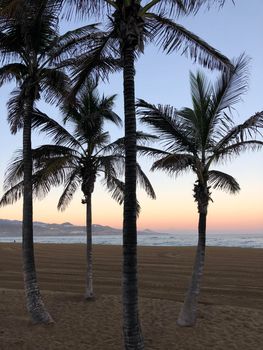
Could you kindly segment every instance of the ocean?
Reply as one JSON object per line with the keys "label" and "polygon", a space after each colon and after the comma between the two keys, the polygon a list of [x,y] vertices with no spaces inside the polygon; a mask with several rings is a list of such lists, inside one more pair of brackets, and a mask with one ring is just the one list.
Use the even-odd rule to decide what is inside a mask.
{"label": "ocean", "polygon": [[[255,234],[251,233],[247,234],[243,233],[214,233],[207,233],[207,246],[237,247],[248,248],[263,248],[263,233],[257,233]],[[197,243],[197,234],[189,233],[183,233],[155,234],[147,233],[147,234],[138,234],[138,246],[195,246]],[[34,241],[37,243],[64,243],[68,244],[81,243],[85,243],[85,235],[73,235],[71,236],[35,236]],[[112,245],[122,245],[122,235],[93,235],[93,244]],[[21,242],[21,236],[19,237],[11,236],[13,237],[0,237],[0,242]]]}

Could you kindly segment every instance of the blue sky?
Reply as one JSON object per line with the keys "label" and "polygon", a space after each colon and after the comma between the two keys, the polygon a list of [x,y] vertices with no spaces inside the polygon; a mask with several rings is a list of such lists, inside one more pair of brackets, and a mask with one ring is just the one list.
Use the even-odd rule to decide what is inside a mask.
{"label": "blue sky", "polygon": [[[251,2],[237,0],[235,6],[228,0],[222,9],[201,10],[196,16],[177,20],[182,24],[230,58],[237,57],[244,51],[251,58],[249,91],[243,98],[243,102],[236,105],[235,122],[240,123],[256,112],[263,110],[262,92],[263,64],[262,25],[263,0],[255,0]],[[243,230],[263,232],[263,214],[262,209],[263,187],[262,179],[263,161],[263,152],[244,154],[229,164],[220,167],[228,172],[238,180],[241,186],[241,193],[235,196],[217,192],[212,193],[214,201],[209,208],[208,227],[212,230]],[[149,45],[139,60],[136,65],[136,96],[153,103],[170,104],[178,108],[185,106],[191,106],[189,86],[189,70],[195,71],[202,68],[191,63],[189,59],[177,53],[165,55],[157,48]],[[164,173],[149,173],[150,161],[144,159],[142,163],[154,186],[157,194],[157,201],[150,201],[140,190],[138,194],[142,208],[142,213],[138,222],[140,228],[148,228],[166,231],[172,231],[176,229],[195,229],[197,213],[192,194],[194,178],[191,174],[176,179],[167,177]],[[72,204],[65,212],[59,214],[56,210],[56,204],[61,189],[53,190],[45,201],[35,202],[34,219],[49,222],[57,222],[70,221],[77,224],[84,224],[84,210],[80,203],[81,193],[77,195]],[[1,111],[0,128],[1,145],[0,152],[0,183],[2,180],[6,166],[15,149],[21,146],[21,133],[15,136],[11,135],[6,120],[6,103],[11,87],[1,87],[0,113]],[[97,186],[94,198],[93,218],[95,223],[121,227],[122,223],[122,209],[115,204],[99,185]],[[115,112],[123,116],[122,79],[121,73],[111,76],[109,83],[101,86],[100,91],[106,94],[118,94]],[[0,218],[21,219],[21,203],[10,207],[0,208]],[[55,107],[51,107],[41,104],[44,110],[59,121],[60,117]],[[61,25],[62,32],[86,23],[73,21]],[[122,135],[122,131],[110,126],[111,135],[113,139]],[[32,139],[35,145],[48,141],[47,138],[36,136]],[[217,72],[205,71],[212,78],[216,76]],[[106,211],[102,207],[111,209]]]}

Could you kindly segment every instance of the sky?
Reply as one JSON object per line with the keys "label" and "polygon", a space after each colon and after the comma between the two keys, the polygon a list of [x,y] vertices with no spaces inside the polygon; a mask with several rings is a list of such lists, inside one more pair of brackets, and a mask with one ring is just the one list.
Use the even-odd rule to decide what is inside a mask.
{"label": "sky", "polygon": [[[262,89],[263,67],[262,25],[263,0],[254,0],[249,3],[243,0],[235,0],[235,7],[231,1],[227,0],[225,6],[220,10],[214,7],[209,10],[201,10],[196,16],[177,20],[179,22],[230,58],[238,57],[243,51],[251,58],[249,90],[243,97],[243,101],[236,105],[235,122],[241,123],[256,112],[263,110]],[[216,168],[230,174],[238,180],[241,190],[239,194],[233,196],[226,193],[214,190],[212,194],[213,202],[208,206],[208,231],[263,233],[263,208],[262,204],[263,192],[262,172],[263,168],[263,152],[248,152]],[[188,174],[175,178],[161,172],[150,172],[151,160],[144,159],[139,161],[152,182],[157,196],[157,200],[150,200],[139,188],[138,197],[142,209],[138,222],[138,228],[165,232],[192,231],[196,230],[198,217],[197,210],[192,194],[195,178],[193,174]],[[149,45],[136,64],[136,96],[152,103],[170,104],[178,108],[191,106],[189,80],[189,71],[195,71],[202,68],[178,53],[166,55],[153,45]],[[66,221],[79,225],[85,225],[85,209],[81,202],[81,192],[76,193],[72,202],[64,212],[58,212],[56,206],[62,189],[57,187],[44,200],[34,202],[34,220],[52,223],[62,223]],[[21,147],[22,134],[11,135],[6,120],[6,105],[12,86],[1,87],[0,111],[0,184],[2,184],[6,167],[16,149]],[[122,227],[122,209],[97,181],[93,198],[93,222],[97,224]],[[101,85],[99,91],[107,95],[118,94],[115,111],[123,118],[122,74],[115,74],[110,77],[109,83]],[[0,218],[22,220],[22,203],[20,202],[0,209]],[[59,121],[61,117],[55,107],[41,104],[41,108],[52,117]],[[61,33],[73,28],[77,28],[85,23],[72,20],[71,23],[61,23]],[[35,134],[33,138],[33,146],[49,142],[48,138]],[[108,126],[113,140],[123,135],[123,130]],[[205,70],[205,74],[214,78],[217,73]],[[0,186],[0,196],[4,192]]]}

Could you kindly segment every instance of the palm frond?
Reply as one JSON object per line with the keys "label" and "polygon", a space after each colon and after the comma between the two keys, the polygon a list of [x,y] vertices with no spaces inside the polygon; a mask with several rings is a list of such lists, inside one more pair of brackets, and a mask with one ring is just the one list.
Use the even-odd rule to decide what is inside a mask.
{"label": "palm frond", "polygon": [[94,39],[96,39],[96,33],[98,32],[97,23],[91,24],[83,26],[79,28],[69,31],[62,35],[55,38],[50,50],[48,51],[49,61],[52,65],[53,63],[57,66],[60,66],[61,62],[63,65],[63,61],[70,59],[70,58],[78,56],[86,51],[88,47],[92,45]]}
{"label": "palm frond", "polygon": [[105,178],[105,183],[104,183],[108,191],[111,195],[111,196],[118,204],[122,205],[124,200],[124,186],[125,186],[124,182],[113,176],[109,176]]}
{"label": "palm frond", "polygon": [[146,146],[137,146],[137,151],[139,155],[156,158],[159,158],[170,154],[169,152],[154,148],[153,148]]}
{"label": "palm frond", "polygon": [[58,123],[56,121],[49,117],[44,113],[36,109],[33,114],[32,119],[32,127],[38,129],[42,132],[44,132],[53,139],[54,142],[59,145],[65,145],[69,147],[72,147],[76,149],[81,148],[81,145],[75,137],[68,131]]}
{"label": "palm frond", "polygon": [[209,124],[207,123],[206,114],[203,113],[207,107],[206,102],[203,101],[201,105],[197,106],[198,102],[194,101],[194,109],[188,108],[183,108],[177,112],[178,118],[181,117],[181,129],[184,131],[192,145],[194,145],[191,150],[191,153],[197,154],[198,152],[203,150],[207,142],[209,135]]}
{"label": "palm frond", "polygon": [[14,156],[9,163],[7,168],[5,172],[4,185],[4,190],[7,191],[12,187],[23,179],[23,157],[22,150],[17,150]]}
{"label": "palm frond", "polygon": [[26,68],[24,64],[20,63],[9,63],[11,64],[6,64],[6,65],[0,68],[0,88],[3,84],[8,83],[14,79],[15,79],[17,83],[20,83],[22,79],[28,73]]}
{"label": "palm frond", "polygon": [[74,134],[76,134],[79,141],[80,143],[81,141],[83,145],[88,143],[90,150],[91,150],[97,153],[98,152],[100,151],[102,147],[106,146],[109,142],[110,140],[110,136],[109,132],[98,132],[87,138],[85,134],[84,136],[81,132],[78,136],[77,132]]}
{"label": "palm frond", "polygon": [[161,13],[168,12],[169,15],[174,15],[172,16],[178,17],[182,15],[187,15],[188,11],[191,12],[190,3],[194,4],[194,1],[182,0],[170,0],[166,1],[155,1],[157,2],[152,1],[148,2],[143,8],[143,12],[146,13],[158,11],[156,12]]}
{"label": "palm frond", "polygon": [[34,172],[33,177],[33,195],[37,198],[41,199],[45,197],[50,191],[52,187],[57,187],[63,184],[68,172],[70,172],[70,168],[67,166],[69,161],[68,156],[62,156],[58,157],[48,158],[44,161],[42,158],[41,163],[41,167],[38,163],[38,169]]}
{"label": "palm frond", "polygon": [[112,177],[116,177],[118,172],[120,175],[124,173],[124,164],[125,164],[123,155],[115,153],[116,154],[112,154],[104,156],[99,156],[98,159],[98,164],[100,168],[104,173],[105,178]]}
{"label": "palm frond", "polygon": [[73,62],[73,86],[71,95],[74,96],[79,90],[86,81],[88,77],[92,76],[96,77],[99,76],[103,80],[107,79],[109,74],[115,72],[121,68],[121,63],[119,55],[118,47],[118,43],[115,39],[115,33],[110,31],[109,33],[100,32],[101,34],[98,38],[96,43],[88,50],[83,54],[76,58],[75,62]]}
{"label": "palm frond", "polygon": [[190,81],[193,109],[189,108],[183,108],[182,110],[178,111],[178,115],[185,121],[185,128],[189,130],[189,137],[191,137],[196,145],[196,148],[202,151],[208,145],[211,130],[210,127],[210,123],[207,117],[210,105],[211,97],[212,90],[211,85],[206,78],[204,74],[199,71],[194,75],[191,71],[190,76]]}
{"label": "palm frond", "polygon": [[137,130],[136,133],[136,137],[137,145],[144,145],[149,142],[154,142],[160,139],[159,138],[159,137],[155,135],[141,131]]}
{"label": "palm frond", "polygon": [[[125,138],[123,137],[121,138],[120,138],[102,148],[101,151],[103,151],[105,153],[111,152],[119,154],[124,154],[125,144]],[[148,142],[152,142],[158,140],[158,137],[154,135],[139,131],[136,132],[137,144],[137,150],[139,150],[141,146]]]}
{"label": "palm frond", "polygon": [[208,173],[208,184],[214,188],[214,189],[218,189],[234,194],[240,191],[240,187],[238,183],[231,175],[218,171],[214,170],[210,170]]}
{"label": "palm frond", "polygon": [[106,121],[110,121],[118,126],[122,126],[122,122],[120,117],[113,111],[115,101],[117,95],[105,96],[100,97],[97,87],[98,87],[98,78],[93,79],[89,77],[79,91],[76,97],[76,101],[75,105],[79,113],[83,118],[87,118],[91,125],[100,123],[102,124]]}
{"label": "palm frond", "polygon": [[190,79],[191,95],[192,99],[193,109],[195,113],[195,117],[197,120],[197,124],[199,129],[203,127],[203,120],[207,113],[210,103],[211,95],[212,93],[212,89],[211,85],[204,74],[200,71],[198,71],[196,75],[191,72],[190,73]]}
{"label": "palm frond", "polygon": [[168,54],[174,51],[180,51],[184,55],[191,58],[195,62],[197,62],[203,66],[212,69],[226,70],[232,67],[231,63],[227,57],[223,55],[217,50],[208,44],[199,37],[185,28],[160,14],[159,15],[151,14],[151,19],[154,23],[155,39],[158,45]]}
{"label": "palm frond", "polygon": [[72,160],[72,164],[75,160],[76,163],[80,158],[82,154],[77,151],[69,147],[58,145],[50,144],[46,144],[34,149],[32,149],[32,156],[33,164],[41,162],[42,159],[50,159],[54,157],[64,157],[62,156],[68,157],[69,160]]}
{"label": "palm frond", "polygon": [[261,135],[259,130],[263,128],[263,111],[256,113],[249,118],[243,123],[232,128],[226,133],[224,137],[222,137],[216,145],[213,151],[216,154],[220,153],[225,148],[234,143],[244,142],[244,141],[248,140],[248,138],[254,137],[258,135]]}
{"label": "palm frond", "polygon": [[[65,157],[56,157],[58,158],[46,159],[45,163],[42,159],[41,168],[39,165],[38,169],[34,169],[32,177],[32,188],[34,197],[40,199],[46,196],[50,192],[51,188],[61,185],[65,180],[66,173],[65,169],[65,165],[69,160]],[[20,165],[19,174],[12,174],[10,169],[10,173],[7,173],[5,180],[5,187],[4,185],[6,191],[1,199],[0,206],[2,206],[15,203],[17,201],[23,196],[23,180],[19,181],[23,174],[23,163],[21,160]],[[13,169],[15,172],[15,167]]]}
{"label": "palm frond", "polygon": [[[105,185],[108,191],[111,195],[111,196],[118,204],[122,205],[124,200],[124,189],[125,185],[124,182],[113,176],[105,178]],[[137,217],[139,216],[141,209],[139,202],[136,199],[136,213]]]}
{"label": "palm frond", "polygon": [[244,53],[237,58],[237,59],[233,61],[233,67],[232,69],[221,74],[215,83],[214,87],[212,111],[214,114],[218,113],[226,108],[229,108],[240,101],[243,94],[247,92],[248,88],[248,65],[249,59]]}
{"label": "palm frond", "polygon": [[54,41],[54,38],[58,36],[59,26],[59,19],[60,7],[57,1],[50,0],[40,1],[31,2],[25,1],[26,7],[27,7],[26,11],[33,11],[29,15],[31,20],[26,22],[27,24],[27,30],[26,28],[27,35],[30,35],[31,43],[32,48],[42,54],[40,57],[46,55],[46,52],[53,46],[51,46]]}
{"label": "palm frond", "polygon": [[193,165],[194,166],[196,161],[194,157],[188,154],[170,154],[154,162],[151,169],[152,171],[157,170],[162,170],[166,172],[171,175],[176,175],[184,171],[188,171],[193,169]]}
{"label": "palm frond", "polygon": [[[67,166],[68,168],[73,167],[78,160],[79,156],[77,152],[69,148],[63,146],[51,145],[44,145],[32,150],[33,175],[37,173],[42,174],[46,176],[45,174],[51,173],[57,169]],[[6,191],[15,184],[19,182],[23,179],[23,155],[22,150],[18,150],[10,162],[5,173],[4,188]]]}
{"label": "palm frond", "polygon": [[153,199],[156,199],[156,195],[154,190],[148,178],[144,172],[142,170],[139,164],[137,163],[136,167],[137,175],[137,180],[140,185],[141,185],[142,189],[144,189],[149,197]]}
{"label": "palm frond", "polygon": [[18,201],[23,195],[23,181],[22,181],[20,182],[19,182],[6,191],[0,200],[0,207],[6,206],[7,205],[11,205]]}
{"label": "palm frond", "polygon": [[102,148],[101,148],[100,152],[103,152],[105,154],[109,153],[118,154],[124,154],[124,138],[119,138],[113,142],[108,144]]}
{"label": "palm frond", "polygon": [[20,63],[21,56],[25,58],[25,49],[23,46],[23,39],[21,30],[21,26],[18,26],[13,18],[9,18],[5,16],[1,16],[0,21],[0,47],[1,61],[7,64],[11,64],[16,62]]}
{"label": "palm frond", "polygon": [[88,16],[101,16],[108,7],[110,5],[104,0],[60,0],[60,3],[65,5],[64,10],[63,12],[66,19],[71,19],[73,15],[74,16],[82,18],[86,18]]}
{"label": "palm frond", "polygon": [[169,15],[174,15],[172,16],[176,17],[193,14],[194,15],[200,10],[202,6],[205,6],[209,8],[211,4],[215,3],[220,7],[224,6],[225,0],[170,0],[166,1],[159,1],[155,6],[159,12],[168,12]]}
{"label": "palm frond", "polygon": [[56,102],[58,106],[67,96],[68,96],[70,88],[69,83],[69,78],[63,71],[52,68],[43,68],[41,72],[41,77],[40,84],[41,90],[47,103],[54,103]]}
{"label": "palm frond", "polygon": [[249,141],[244,141],[235,143],[225,147],[221,149],[222,150],[216,152],[211,156],[211,160],[219,161],[223,161],[227,159],[227,158],[231,159],[231,158],[239,155],[245,151],[258,151],[262,150],[263,144],[263,142],[259,140],[247,140]]}
{"label": "palm frond", "polygon": [[148,103],[140,98],[137,103],[137,113],[140,117],[140,120],[144,123],[152,127],[160,138],[161,142],[165,142],[167,152],[168,151],[179,152],[183,152],[187,151],[192,152],[196,152],[196,148],[191,135],[189,136],[189,129],[190,128],[186,129],[184,124],[180,118],[178,111],[174,108],[168,105],[168,106],[156,105]]}
{"label": "palm frond", "polygon": [[98,111],[97,113],[101,115],[105,120],[105,121],[109,121],[120,127],[122,126],[122,119],[112,110],[114,106],[115,100],[117,95],[114,95],[110,96],[106,96],[108,97],[103,96],[100,102]]}
{"label": "palm frond", "polygon": [[11,93],[11,97],[8,101],[7,105],[8,113],[8,117],[7,117],[10,128],[12,134],[16,134],[18,130],[20,130],[23,126],[23,116],[24,104],[25,92],[24,88],[20,88],[22,89],[14,89]]}
{"label": "palm frond", "polygon": [[98,151],[109,142],[109,133],[103,131],[105,121],[110,121],[118,126],[122,123],[119,117],[112,109],[114,105],[115,95],[107,97],[105,96],[100,97],[97,89],[98,81],[90,78],[89,77],[76,96],[75,102],[74,104],[65,102],[60,109],[64,115],[64,122],[68,121],[72,123],[75,129],[74,134],[75,137],[81,145],[88,144],[90,149]]}
{"label": "palm frond", "polygon": [[[43,53],[53,40],[54,37],[58,31],[58,16],[60,9],[58,2],[50,0],[44,1],[28,1],[14,0],[9,2],[7,6],[1,6],[4,31],[9,34],[16,30],[19,35],[14,37],[14,41],[12,41],[13,46],[19,47],[23,45],[25,49],[24,54],[27,55],[29,50],[38,51],[39,54]],[[6,12],[6,8],[13,10]],[[21,12],[25,14],[25,16],[21,16]]]}
{"label": "palm frond", "polygon": [[65,182],[65,186],[62,194],[60,198],[57,206],[58,210],[64,211],[69,204],[72,199],[74,194],[80,185],[81,183],[81,179],[79,175],[79,169],[74,169],[67,178]]}

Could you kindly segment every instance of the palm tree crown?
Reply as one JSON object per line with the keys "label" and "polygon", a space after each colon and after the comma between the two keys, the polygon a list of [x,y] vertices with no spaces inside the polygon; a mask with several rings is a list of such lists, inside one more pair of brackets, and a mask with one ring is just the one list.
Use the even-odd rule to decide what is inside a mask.
{"label": "palm tree crown", "polygon": [[[97,81],[88,80],[78,94],[74,105],[64,102],[61,108],[64,118],[64,122],[68,124],[69,130],[37,109],[33,112],[32,125],[53,138],[54,144],[44,145],[32,150],[33,158],[33,188],[35,196],[40,198],[48,193],[52,186],[58,186],[64,183],[64,190],[58,202],[58,209],[64,210],[71,200],[76,190],[80,187],[84,195],[83,204],[87,194],[93,192],[95,183],[98,176],[102,175],[104,184],[114,198],[121,204],[123,200],[124,183],[117,176],[123,174],[124,160],[123,152],[124,140],[119,139],[111,143],[109,132],[104,130],[105,122],[109,121],[119,126],[123,125],[120,117],[112,110],[116,95],[100,98],[97,89]],[[11,204],[22,196],[23,161],[22,161],[20,151],[8,168],[6,173],[5,188],[6,192],[2,198],[0,204],[4,205]],[[149,181],[139,165],[137,164],[138,180],[152,198],[155,198],[154,191]],[[138,140],[142,143],[154,137],[143,133],[138,133]]]}
{"label": "palm tree crown", "polygon": [[[100,98],[96,90],[96,83],[89,81],[86,85],[79,93],[74,107],[65,102],[61,108],[64,115],[64,121],[70,125],[72,130],[68,130],[45,114],[36,109],[33,115],[33,126],[53,137],[55,144],[43,145],[33,150],[33,177],[34,191],[36,196],[41,196],[47,193],[52,186],[56,186],[64,184],[64,190],[60,198],[58,205],[59,209],[64,210],[69,203],[78,187],[81,186],[84,195],[88,192],[93,192],[95,180],[99,173],[103,172],[105,178],[109,183],[116,174],[116,163],[122,162],[122,155],[117,154],[106,155],[104,151],[105,147],[109,145],[109,133],[104,131],[104,122],[108,120],[118,125],[121,125],[121,120],[112,110],[115,96],[105,97]],[[19,198],[21,194],[20,190],[22,184],[21,179],[23,171],[23,163],[19,155],[10,166],[7,172],[6,193],[2,200],[2,204],[7,204]]]}
{"label": "palm tree crown", "polygon": [[104,78],[109,73],[120,68],[125,60],[124,53],[128,48],[135,50],[136,56],[143,52],[146,44],[153,43],[161,48],[164,52],[169,53],[178,51],[207,68],[224,70],[230,68],[231,64],[227,57],[222,54],[199,37],[175,21],[180,16],[194,14],[205,4],[209,5],[213,2],[218,4],[223,5],[225,1],[207,0],[196,1],[190,0],[173,0],[169,1],[159,0],[149,1],[133,0],[123,1],[117,0],[109,1],[105,0],[97,1],[77,1],[73,3],[71,0],[65,0],[61,2],[68,4],[72,14],[72,7],[76,6],[76,11],[80,11],[83,16],[89,16],[93,13],[100,15],[104,12],[109,15],[107,23],[103,23],[105,30],[102,30],[99,35],[95,37],[91,45],[87,46],[80,53],[77,59],[73,59],[68,61],[73,67],[75,86],[72,93],[77,92],[81,85],[85,82],[86,76],[92,72],[98,74]]}
{"label": "palm tree crown", "polygon": [[45,94],[48,99],[52,99],[51,94],[56,94],[65,82],[65,75],[59,70],[54,71],[49,65],[49,61],[51,48],[58,39],[58,21],[56,14],[55,5],[51,6],[51,2],[45,7],[41,8],[40,0],[35,6],[25,6],[27,20],[22,16],[18,17],[19,8],[18,7],[12,17],[2,16],[0,24],[1,28],[0,49],[3,60],[7,64],[0,69],[1,86],[4,83],[13,79],[16,80],[19,89],[13,92],[13,97],[9,103],[9,119],[12,123],[12,131],[16,133],[17,127],[22,125],[21,116],[21,108],[26,93],[26,89],[31,91],[35,100],[39,99],[41,90]]}
{"label": "palm tree crown", "polygon": [[234,104],[241,100],[241,96],[247,89],[247,59],[243,54],[234,64],[234,69],[230,72],[222,73],[213,86],[200,71],[196,75],[190,73],[191,92],[193,107],[178,110],[171,106],[153,105],[141,100],[137,101],[142,122],[152,127],[165,145],[165,151],[163,156],[154,151],[150,152],[161,158],[153,164],[152,170],[160,169],[173,174],[178,174],[185,171],[193,171],[197,176],[198,184],[207,182],[213,187],[234,193],[239,190],[238,184],[231,176],[217,170],[210,170],[211,165],[215,164],[219,161],[232,157],[247,149],[253,149],[262,147],[262,140],[252,139],[253,135],[259,135],[259,128],[263,128],[263,112],[257,113],[240,125],[235,126],[229,113]]}

